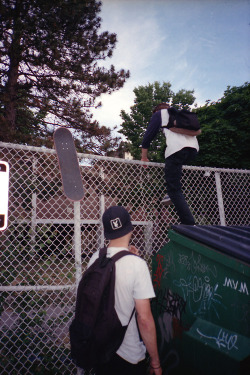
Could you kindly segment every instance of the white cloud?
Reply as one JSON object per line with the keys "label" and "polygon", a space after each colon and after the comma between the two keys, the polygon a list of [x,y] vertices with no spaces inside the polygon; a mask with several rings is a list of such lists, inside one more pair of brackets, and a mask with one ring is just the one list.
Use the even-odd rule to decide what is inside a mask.
{"label": "white cloud", "polygon": [[[117,34],[118,42],[113,53],[112,62],[116,68],[134,69],[136,71],[143,69],[153,62],[155,54],[160,47],[163,39],[161,33],[160,26],[150,7],[143,7],[143,2],[138,2],[139,1],[131,2],[129,7],[126,6],[127,2],[125,1],[117,2],[115,6],[112,1],[104,1],[103,18],[103,24],[102,28],[108,30]],[[116,16],[114,18],[110,17],[110,12]],[[106,64],[109,64],[110,60],[106,60]],[[107,16],[108,22],[105,21]],[[150,2],[145,3],[150,4]]]}
{"label": "white cloud", "polygon": [[[121,110],[125,110],[126,112],[130,112],[130,107],[133,105],[135,96],[133,92],[134,88],[142,84],[146,84],[151,81],[151,77],[145,74],[145,71],[154,64],[155,55],[158,53],[163,41],[165,37],[161,32],[157,19],[153,16],[153,11],[150,7],[145,9],[143,2],[131,2],[130,7],[124,6],[127,5],[126,1],[116,2],[104,0],[102,17],[103,19],[102,29],[111,32],[116,32],[118,41],[115,49],[112,58],[101,64],[108,68],[111,63],[115,66],[116,70],[123,68],[130,71],[131,76],[127,81],[122,89],[109,95],[102,95],[100,99],[102,103],[102,107],[93,110],[94,119],[98,120],[100,124],[112,128],[116,125],[120,125],[122,121],[120,114]],[[115,16],[110,18],[110,12]],[[143,12],[140,11],[144,8]]]}
{"label": "white cloud", "polygon": [[128,114],[130,112],[130,108],[133,104],[134,100],[134,96],[133,91],[134,87],[131,87],[131,83],[130,85],[125,85],[125,87],[114,93],[110,95],[104,95],[100,98],[102,102],[102,107],[93,110],[93,115],[95,120],[99,121],[100,124],[110,128],[114,128],[117,124],[119,126],[122,121],[120,114],[121,110],[125,110]]}
{"label": "white cloud", "polygon": [[[247,17],[247,3],[242,0],[232,1],[231,5],[237,3],[237,7],[225,6],[225,0],[203,1],[193,0],[193,7],[192,1],[162,0],[103,0],[101,16],[103,18],[102,29],[117,34],[118,42],[112,58],[105,62],[105,66],[115,65],[116,70],[123,68],[130,71],[131,76],[122,89],[110,95],[104,95],[100,98],[103,103],[102,108],[93,110],[94,118],[98,120],[101,124],[112,128],[122,122],[120,115],[122,109],[129,113],[134,101],[133,88],[157,81],[170,81],[175,92],[181,89],[194,90],[198,104],[203,105],[207,99],[218,100],[228,85],[240,85],[249,79],[249,66],[246,62],[249,55],[245,50],[249,36],[249,29]],[[180,6],[182,13],[180,17]]]}

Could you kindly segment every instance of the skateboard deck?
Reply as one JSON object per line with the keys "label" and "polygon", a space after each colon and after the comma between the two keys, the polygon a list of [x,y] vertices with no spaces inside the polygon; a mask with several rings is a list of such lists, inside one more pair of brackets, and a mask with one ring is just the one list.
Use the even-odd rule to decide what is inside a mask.
{"label": "skateboard deck", "polygon": [[75,147],[73,138],[71,133],[66,127],[62,127],[57,129],[54,133],[54,141],[55,147],[57,154],[61,175],[62,183],[64,192],[67,198],[73,201],[80,201],[84,196],[84,191],[81,176],[78,160]]}

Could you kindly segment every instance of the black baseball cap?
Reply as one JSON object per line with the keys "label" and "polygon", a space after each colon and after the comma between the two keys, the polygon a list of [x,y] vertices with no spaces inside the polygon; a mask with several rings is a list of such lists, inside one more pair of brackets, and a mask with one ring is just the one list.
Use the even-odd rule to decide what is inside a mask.
{"label": "black baseball cap", "polygon": [[102,217],[103,224],[104,230],[104,235],[107,240],[110,240],[120,238],[133,231],[133,227],[131,222],[130,215],[126,209],[124,207],[120,206],[112,206],[105,211]]}

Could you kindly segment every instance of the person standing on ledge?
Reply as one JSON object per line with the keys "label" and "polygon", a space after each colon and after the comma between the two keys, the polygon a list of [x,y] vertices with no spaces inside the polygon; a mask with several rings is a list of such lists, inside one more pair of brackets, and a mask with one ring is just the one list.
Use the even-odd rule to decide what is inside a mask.
{"label": "person standing on ledge", "polygon": [[153,114],[143,138],[142,145],[141,160],[148,162],[148,151],[151,142],[156,136],[160,129],[162,129],[166,138],[165,161],[165,178],[168,195],[163,199],[162,203],[166,205],[174,204],[178,215],[182,224],[191,225],[195,225],[195,221],[183,194],[181,184],[182,166],[194,158],[195,158],[199,150],[197,135],[201,134],[201,130],[196,131],[177,128],[171,128],[169,129],[165,127],[169,121],[170,115],[169,111],[170,107],[168,103],[161,103],[156,106],[153,111]]}

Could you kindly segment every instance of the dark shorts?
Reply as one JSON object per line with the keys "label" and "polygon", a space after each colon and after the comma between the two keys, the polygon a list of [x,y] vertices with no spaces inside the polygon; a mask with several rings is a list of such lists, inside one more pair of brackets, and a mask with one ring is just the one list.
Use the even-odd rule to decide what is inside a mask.
{"label": "dark shorts", "polygon": [[95,374],[98,375],[146,375],[147,373],[147,364],[145,359],[137,364],[132,364],[123,359],[119,356],[116,354],[111,361],[95,369]]}

